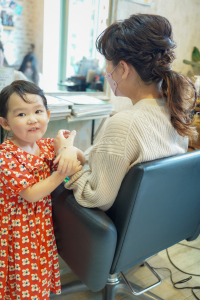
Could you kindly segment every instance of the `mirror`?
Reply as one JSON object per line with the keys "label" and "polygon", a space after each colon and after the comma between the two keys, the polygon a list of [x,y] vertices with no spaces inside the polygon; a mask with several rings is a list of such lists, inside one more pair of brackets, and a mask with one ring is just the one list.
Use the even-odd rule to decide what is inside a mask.
{"label": "mirror", "polygon": [[[97,36],[110,24],[111,4],[111,0],[17,0],[13,1],[7,0],[0,0],[1,8],[0,38],[4,46],[4,55],[8,66],[13,67],[18,71],[24,57],[28,52],[32,51],[37,58],[40,76],[40,81],[39,85],[47,92],[54,92],[58,90],[73,92],[101,92],[105,91],[104,79],[105,69],[105,60],[96,50],[95,43]],[[34,48],[30,49],[33,43]]]}

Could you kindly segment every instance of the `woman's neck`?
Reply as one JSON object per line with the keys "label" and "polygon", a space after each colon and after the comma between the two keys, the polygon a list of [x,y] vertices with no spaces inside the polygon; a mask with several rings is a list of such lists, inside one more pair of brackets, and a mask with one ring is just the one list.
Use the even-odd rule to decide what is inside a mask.
{"label": "woman's neck", "polygon": [[13,137],[13,138],[10,139],[13,144],[14,144],[21,149],[26,152],[33,155],[39,156],[40,152],[40,151],[39,147],[36,142],[30,143],[17,139]]}
{"label": "woman's neck", "polygon": [[135,91],[132,91],[131,96],[130,98],[133,104],[134,104],[143,99],[157,99],[162,98],[161,91],[161,85],[159,84],[154,84],[156,83],[150,84],[148,85],[142,82],[140,82],[136,90],[135,88]]}

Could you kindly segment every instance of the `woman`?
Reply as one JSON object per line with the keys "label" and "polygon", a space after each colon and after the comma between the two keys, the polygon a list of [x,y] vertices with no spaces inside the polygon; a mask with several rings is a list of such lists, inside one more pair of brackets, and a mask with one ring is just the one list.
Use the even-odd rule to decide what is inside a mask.
{"label": "woman", "polygon": [[24,58],[22,63],[19,69],[19,71],[23,72],[26,77],[27,77],[29,81],[37,85],[39,85],[39,73],[37,60],[34,54],[32,53],[28,53]]}
{"label": "woman", "polygon": [[[175,58],[174,52],[175,44],[173,40],[171,25],[167,19],[156,15],[139,14],[132,16],[128,19],[110,25],[98,38],[96,44],[98,50],[105,56],[107,64],[107,79],[115,95],[129,97],[134,105],[131,109],[120,112],[109,119],[102,137],[98,143],[92,149],[89,156],[89,169],[78,172],[64,185],[68,189],[73,189],[75,198],[80,205],[87,207],[98,207],[104,210],[109,209],[114,202],[123,178],[132,166],[138,163],[179,154],[186,152],[188,147],[188,138],[195,138],[197,134],[195,129],[192,125],[191,111],[194,107],[196,99],[196,90],[190,79],[173,71],[170,66]],[[65,140],[60,131],[55,141],[55,150],[61,147],[69,145],[70,140]]]}

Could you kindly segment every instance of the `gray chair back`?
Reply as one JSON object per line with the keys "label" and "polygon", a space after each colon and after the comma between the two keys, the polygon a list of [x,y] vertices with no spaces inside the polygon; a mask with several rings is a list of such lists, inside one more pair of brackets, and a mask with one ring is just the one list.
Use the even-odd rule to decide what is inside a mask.
{"label": "gray chair back", "polygon": [[115,225],[118,234],[117,245],[114,258],[111,269],[111,274],[121,271],[134,265],[156,253],[184,239],[192,240],[197,237],[200,231],[200,186],[199,182],[200,174],[200,151],[196,151],[184,154],[139,164],[133,167],[125,177],[123,181],[117,197],[114,204],[107,213]]}

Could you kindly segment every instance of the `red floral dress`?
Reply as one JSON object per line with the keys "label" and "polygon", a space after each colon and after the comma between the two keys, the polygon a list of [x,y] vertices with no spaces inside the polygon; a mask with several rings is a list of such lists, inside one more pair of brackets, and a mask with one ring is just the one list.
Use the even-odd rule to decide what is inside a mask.
{"label": "red floral dress", "polygon": [[41,181],[50,176],[53,166],[52,161],[55,155],[53,149],[53,139],[42,139],[37,142],[40,149],[40,156],[31,155],[17,147],[9,139],[0,145],[0,244],[0,300],[8,300],[6,299],[19,300],[27,299],[34,300],[49,300],[50,290],[57,294],[61,294],[59,267],[57,250],[53,228],[51,199],[50,195],[36,202],[31,203],[20,197],[19,192],[31,185],[37,182]]}

